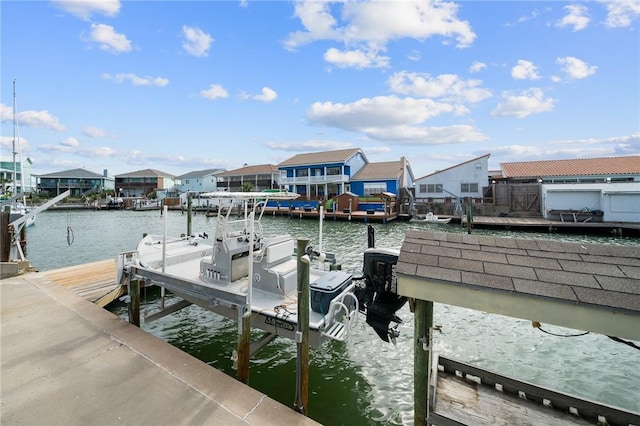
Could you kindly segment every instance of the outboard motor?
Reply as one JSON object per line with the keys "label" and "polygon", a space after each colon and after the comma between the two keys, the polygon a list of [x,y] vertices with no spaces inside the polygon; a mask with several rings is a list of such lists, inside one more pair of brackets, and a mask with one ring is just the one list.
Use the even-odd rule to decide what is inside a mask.
{"label": "outboard motor", "polygon": [[373,229],[370,225],[369,232],[369,247],[364,253],[363,275],[362,279],[365,284],[356,288],[355,294],[359,302],[360,311],[366,313],[366,321],[376,332],[382,340],[389,342],[390,337],[394,342],[398,334],[397,330],[389,326],[392,321],[398,324],[403,321],[395,314],[407,301],[406,297],[397,294],[397,283],[396,266],[399,254],[399,250],[373,248]]}

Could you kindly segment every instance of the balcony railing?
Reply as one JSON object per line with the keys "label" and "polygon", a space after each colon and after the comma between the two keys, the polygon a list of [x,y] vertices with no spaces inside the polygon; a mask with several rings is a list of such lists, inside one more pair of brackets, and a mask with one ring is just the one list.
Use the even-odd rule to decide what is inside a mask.
{"label": "balcony railing", "polygon": [[280,185],[297,185],[312,184],[335,183],[349,183],[349,175],[323,175],[321,176],[314,176],[292,177],[280,177]]}

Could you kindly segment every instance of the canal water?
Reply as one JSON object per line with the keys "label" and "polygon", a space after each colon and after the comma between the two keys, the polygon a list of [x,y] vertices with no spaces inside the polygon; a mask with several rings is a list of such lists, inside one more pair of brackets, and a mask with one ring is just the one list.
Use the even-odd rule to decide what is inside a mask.
{"label": "canal water", "polygon": [[[578,337],[557,337],[533,328],[529,321],[439,304],[434,304],[434,324],[442,326],[442,332],[436,335],[435,347],[438,353],[516,378],[606,404],[640,412],[640,351],[595,333]],[[413,425],[413,318],[407,306],[398,313],[404,322],[399,327],[400,335],[395,345],[382,342],[361,316],[350,340],[344,343],[332,341],[310,352],[309,417],[327,425]],[[27,229],[27,256],[33,266],[43,271],[115,257],[120,252],[134,250],[143,233],[162,234],[164,220],[158,211],[48,211],[39,215],[35,226]],[[142,324],[143,329],[234,377],[231,358],[237,337],[236,323],[192,305],[179,312],[149,324]],[[292,408],[295,397],[295,343],[283,338],[277,338],[250,361],[250,386]],[[323,250],[336,253],[343,269],[361,275],[362,253],[367,246],[367,223],[326,220],[323,225]],[[407,229],[428,229],[449,232],[467,232],[458,225],[441,225],[398,221],[387,224],[374,223],[377,246],[400,249]],[[266,238],[286,232],[297,238],[307,238],[317,248],[319,224],[316,220],[265,216],[262,221]],[[554,239],[577,242],[640,246],[640,239],[586,235],[542,234],[507,231],[474,230],[473,232],[508,237]],[[170,210],[167,214],[168,236],[174,236],[186,232],[186,214]],[[192,217],[192,231],[214,234],[215,219],[201,214]],[[142,311],[152,312],[159,307],[158,292],[148,289],[142,296]],[[574,330],[543,324],[545,330],[562,335],[578,334]],[[126,305],[117,304],[110,310],[126,319]]]}

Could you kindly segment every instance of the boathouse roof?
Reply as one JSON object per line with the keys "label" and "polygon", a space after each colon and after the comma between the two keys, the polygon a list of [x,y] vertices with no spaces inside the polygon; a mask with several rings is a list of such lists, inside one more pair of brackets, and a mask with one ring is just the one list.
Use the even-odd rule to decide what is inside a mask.
{"label": "boathouse roof", "polygon": [[640,156],[624,156],[622,157],[592,158],[536,161],[503,163],[501,165],[504,177],[513,178],[548,177],[553,176],[584,176],[601,175],[605,176],[612,175],[640,175]]}
{"label": "boathouse roof", "polygon": [[621,246],[606,244],[576,243],[537,239],[512,238],[441,232],[407,231],[397,264],[398,278],[398,293],[406,296],[541,322],[546,322],[571,328],[640,340],[640,246]]}
{"label": "boathouse roof", "polygon": [[278,164],[278,167],[325,164],[332,163],[340,163],[345,162],[355,155],[360,154],[366,159],[361,149],[357,148],[349,149],[298,154]]}

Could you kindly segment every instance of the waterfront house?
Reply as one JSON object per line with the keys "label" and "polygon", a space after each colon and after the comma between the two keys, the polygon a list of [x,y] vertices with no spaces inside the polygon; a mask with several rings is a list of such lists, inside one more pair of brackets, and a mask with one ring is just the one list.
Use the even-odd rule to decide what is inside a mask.
{"label": "waterfront house", "polygon": [[226,171],[223,169],[207,169],[205,170],[193,171],[176,177],[176,190],[181,193],[188,192],[194,193],[211,192],[219,190],[220,184],[224,179],[219,175]]}
{"label": "waterfront house", "polygon": [[33,189],[31,181],[31,173],[32,161],[28,156],[22,163],[18,161],[0,161],[0,182],[2,182],[2,188],[0,195],[4,194],[6,192],[13,192],[15,183],[17,193],[29,192]]}
{"label": "waterfront house", "polygon": [[217,188],[229,191],[242,191],[249,188],[253,191],[262,191],[266,189],[279,189],[279,174],[277,166],[270,164],[263,164],[261,165],[245,165],[244,167],[220,173],[218,176],[220,180]]}
{"label": "waterfront house", "polygon": [[350,185],[351,177],[355,175],[369,162],[360,148],[330,151],[298,154],[282,162],[278,166],[280,173],[280,184],[289,191],[299,193],[303,199],[316,200],[338,195],[351,191]]}
{"label": "waterfront house", "polygon": [[76,197],[87,196],[95,193],[99,193],[104,190],[114,190],[115,187],[114,178],[108,176],[108,171],[105,169],[102,174],[97,173],[81,168],[68,170],[41,175],[36,175],[36,188],[39,193],[46,193],[49,197],[54,197],[68,190],[71,192],[70,197]]}
{"label": "waterfront house", "polygon": [[115,176],[115,188],[119,197],[147,197],[155,192],[159,198],[163,198],[160,193],[164,194],[175,185],[176,178],[174,175],[153,169],[145,169]]}
{"label": "waterfront house", "polygon": [[484,193],[488,184],[488,161],[490,154],[481,156],[419,178],[415,182],[415,196],[416,200],[432,203],[435,202],[449,202],[454,201],[458,204],[465,199],[471,200],[472,199],[482,200]]}

